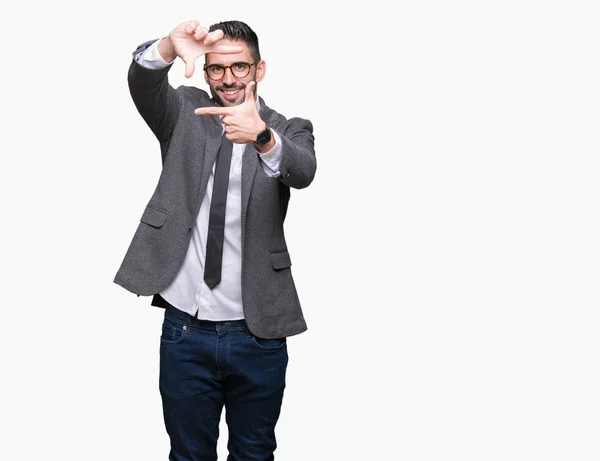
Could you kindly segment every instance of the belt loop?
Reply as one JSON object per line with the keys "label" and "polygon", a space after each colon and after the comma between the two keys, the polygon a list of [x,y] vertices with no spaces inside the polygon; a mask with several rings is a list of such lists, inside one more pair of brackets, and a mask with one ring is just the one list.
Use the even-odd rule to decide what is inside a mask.
{"label": "belt loop", "polygon": [[186,317],[186,323],[184,326],[184,331],[185,329],[187,333],[191,333],[192,327],[192,322],[193,316],[192,316],[189,314],[187,314]]}

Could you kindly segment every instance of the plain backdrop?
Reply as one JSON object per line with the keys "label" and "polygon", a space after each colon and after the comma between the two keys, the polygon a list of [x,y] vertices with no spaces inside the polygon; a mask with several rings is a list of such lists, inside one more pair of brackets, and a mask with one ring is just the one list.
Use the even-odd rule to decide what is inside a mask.
{"label": "plain backdrop", "polygon": [[[268,72],[258,91],[270,106],[288,117],[305,117],[313,121],[319,170],[312,186],[293,191],[285,230],[309,331],[288,341],[290,358],[284,402],[277,430],[277,460],[519,461],[600,460],[599,284],[600,112],[599,16],[594,1],[518,1],[320,2],[60,1],[3,5],[0,23],[3,32],[1,212],[2,313],[0,403],[0,460],[166,461],[169,449],[158,388],[158,350],[163,311],[112,282],[160,173],[159,145],[134,108],[125,80],[132,52],[139,43],[163,36],[182,21],[195,18],[205,25],[228,19],[244,20],[257,32]],[[171,84],[205,86],[200,71],[188,80],[179,61],[170,72]],[[219,458],[226,459],[226,426],[222,425]]]}

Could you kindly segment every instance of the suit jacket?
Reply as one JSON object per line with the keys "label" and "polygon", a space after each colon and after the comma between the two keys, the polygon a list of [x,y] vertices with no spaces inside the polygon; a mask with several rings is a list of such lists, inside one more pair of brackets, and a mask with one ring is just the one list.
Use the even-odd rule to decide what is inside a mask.
{"label": "suit jacket", "polygon": [[[196,116],[193,109],[214,104],[207,92],[194,87],[181,86],[175,90],[169,83],[167,75],[170,67],[158,70],[147,69],[133,60],[128,75],[130,92],[137,109],[159,141],[162,160],[162,170],[155,190],[141,216],[139,224],[113,282],[138,295],[154,296],[152,304],[161,305],[158,293],[170,284],[180,269],[189,245],[192,231],[220,145],[222,128],[219,116]],[[242,168],[242,293],[244,314],[249,330],[257,336],[265,338],[287,337],[303,332],[307,328],[291,272],[291,260],[284,234],[284,224],[291,188],[304,188],[312,182],[316,169],[312,122],[299,118],[289,119],[269,108],[261,98],[259,114],[269,127],[279,134],[282,142],[281,175],[276,178],[267,176],[252,145],[245,147]],[[150,45],[152,41],[143,44],[134,52],[134,56]]]}

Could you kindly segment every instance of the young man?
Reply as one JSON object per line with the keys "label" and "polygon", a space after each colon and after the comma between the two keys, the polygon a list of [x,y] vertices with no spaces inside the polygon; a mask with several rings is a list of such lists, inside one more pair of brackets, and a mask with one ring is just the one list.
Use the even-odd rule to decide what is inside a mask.
{"label": "young man", "polygon": [[[288,356],[285,338],[307,330],[290,269],[291,264],[283,229],[291,188],[304,188],[312,182],[316,169],[312,123],[300,118],[287,119],[267,106],[257,94],[258,84],[265,78],[266,64],[261,58],[256,34],[244,23],[237,21],[217,23],[208,30],[195,21],[183,22],[165,38],[143,44],[135,51],[128,78],[131,94],[136,107],[160,143],[163,168],[158,184],[142,215],[140,223],[114,281],[135,294],[153,297],[151,304],[165,308],[160,351],[160,385],[166,428],[171,441],[170,461],[217,460],[216,448],[221,411],[224,406],[229,434],[228,450],[232,461],[274,460],[275,426],[281,409]],[[195,59],[205,54],[204,77],[213,98],[199,88],[184,86],[175,89],[169,85],[167,74],[176,56],[185,61],[187,78],[195,72]]]}

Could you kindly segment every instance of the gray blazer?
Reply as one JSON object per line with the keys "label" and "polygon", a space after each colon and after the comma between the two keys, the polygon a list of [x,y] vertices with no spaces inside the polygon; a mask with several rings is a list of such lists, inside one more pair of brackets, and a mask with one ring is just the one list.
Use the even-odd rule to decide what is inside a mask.
{"label": "gray blazer", "polygon": [[[193,109],[214,104],[207,92],[194,87],[181,86],[175,90],[169,83],[167,75],[170,68],[155,70],[144,68],[134,60],[130,66],[128,77],[130,91],[137,109],[159,141],[162,160],[162,171],[156,188],[140,218],[140,222],[114,280],[119,285],[139,296],[154,296],[152,305],[160,305],[158,293],[170,284],[180,269],[189,245],[192,231],[220,145],[222,126],[218,116],[196,116]],[[267,176],[260,165],[260,160],[252,145],[248,145],[244,154],[242,168],[242,293],[244,313],[249,330],[258,337],[267,338],[285,337],[301,333],[307,328],[291,273],[291,261],[284,234],[284,224],[291,188],[305,188],[312,182],[316,169],[312,122],[299,118],[288,119],[268,107],[261,98],[259,114],[269,127],[279,134],[282,142],[281,175],[278,179]],[[148,47],[153,41],[140,45],[134,55]]]}

